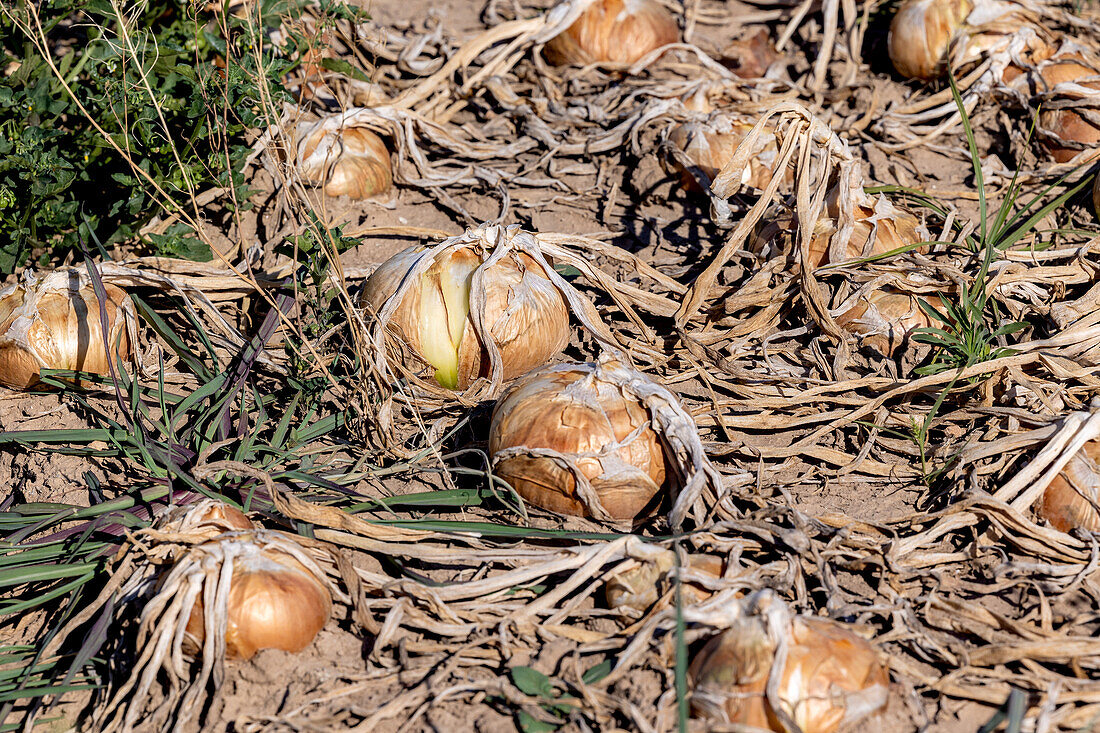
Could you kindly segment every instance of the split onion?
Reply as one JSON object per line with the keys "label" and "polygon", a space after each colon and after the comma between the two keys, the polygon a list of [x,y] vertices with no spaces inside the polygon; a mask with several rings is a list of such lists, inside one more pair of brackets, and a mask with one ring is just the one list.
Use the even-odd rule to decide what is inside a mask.
{"label": "split onion", "polygon": [[568,28],[547,43],[543,53],[548,61],[557,65],[585,65],[597,63],[632,64],[658,48],[681,40],[677,21],[656,0],[593,0]]}
{"label": "split onion", "polygon": [[632,519],[647,507],[665,483],[668,469],[660,438],[651,423],[647,409],[628,384],[615,379],[598,364],[557,364],[531,373],[514,384],[496,405],[491,422],[489,449],[494,461],[494,472],[509,483],[527,501],[546,510],[576,516],[594,515],[601,510],[613,519]]}
{"label": "split onion", "polygon": [[332,117],[299,126],[297,148],[298,169],[303,180],[310,185],[322,187],[326,195],[334,197],[347,196],[353,199],[362,199],[388,191],[392,184],[392,169],[388,150],[380,137],[366,128],[354,126],[340,127],[340,117]]}
{"label": "split onion", "polygon": [[1037,514],[1057,529],[1068,533],[1077,528],[1092,532],[1100,532],[1100,512],[1097,507],[1100,500],[1100,441],[1093,440],[1086,443],[1078,453],[1072,457],[1046,489],[1036,508]]}
{"label": "split onion", "polygon": [[[777,614],[770,608],[751,608],[761,594],[755,594],[746,599],[750,612],[735,619],[731,626],[708,642],[692,661],[690,675],[693,681],[692,707],[694,715],[729,724],[779,732],[788,730],[781,717],[787,716],[804,733],[830,733],[850,727],[885,707],[888,698],[889,674],[870,644],[840,623],[818,617]],[[766,690],[773,665],[782,663],[776,699],[769,698]],[[777,654],[780,645],[785,646],[785,655]]]}
{"label": "split onion", "polygon": [[489,264],[490,249],[475,241],[439,249],[409,248],[382,264],[367,280],[361,303],[380,314],[390,297],[401,297],[386,326],[424,362],[435,369],[435,380],[447,389],[464,389],[480,377],[489,376],[490,361],[480,320],[500,355],[506,381],[544,363],[564,349],[571,334],[567,304],[541,264],[527,254],[513,249]]}
{"label": "split onion", "polygon": [[[176,564],[199,574],[205,581],[206,590],[195,598],[186,625],[185,648],[193,653],[203,646],[210,624],[206,607],[211,601],[219,606],[212,613],[216,629],[224,629],[224,654],[227,659],[250,659],[258,650],[272,648],[296,653],[307,647],[329,618],[332,601],[321,571],[290,538],[259,530],[212,541],[195,547]],[[218,582],[217,574],[228,578],[228,593],[223,597],[215,594],[211,585]]]}
{"label": "split onion", "polygon": [[54,271],[40,280],[29,274],[24,281],[0,291],[0,383],[15,389],[29,389],[39,384],[41,369],[75,370],[102,375],[110,374],[110,362],[129,356],[131,345],[130,330],[135,324],[132,304],[124,291],[110,284],[104,284],[106,299],[103,304],[107,319],[107,334],[103,333],[100,305],[89,276],[74,267]]}
{"label": "split onion", "polygon": [[945,72],[951,42],[973,8],[972,0],[906,0],[899,7],[891,23],[888,38],[888,52],[895,69],[904,76],[911,79],[928,80],[937,78]]}

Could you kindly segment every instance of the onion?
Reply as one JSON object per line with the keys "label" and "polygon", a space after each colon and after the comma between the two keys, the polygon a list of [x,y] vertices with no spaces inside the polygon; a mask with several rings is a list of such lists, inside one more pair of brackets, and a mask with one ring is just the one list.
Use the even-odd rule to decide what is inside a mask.
{"label": "onion", "polygon": [[[1077,52],[1059,53],[1041,65],[1039,72],[1045,84],[1062,99],[1056,97],[1050,101],[1062,104],[1068,101],[1071,105],[1041,109],[1038,126],[1049,136],[1043,143],[1057,163],[1071,162],[1084,150],[1095,148],[1100,144],[1100,125],[1090,121],[1080,109],[1075,110],[1073,102],[1096,97],[1100,86],[1100,62]],[[1094,117],[1100,117],[1100,109],[1092,106],[1089,110]]]}
{"label": "onion", "polygon": [[1100,497],[1100,441],[1094,440],[1086,443],[1078,453],[1072,457],[1046,489],[1036,508],[1037,514],[1057,529],[1067,533],[1079,528],[1089,532],[1100,532],[1100,514],[1096,507]]}
{"label": "onion", "polygon": [[545,362],[565,348],[571,332],[566,302],[541,265],[527,253],[511,250],[487,265],[492,250],[485,242],[471,241],[435,249],[413,248],[402,251],[381,265],[367,281],[361,301],[379,314],[388,300],[400,291],[400,302],[386,326],[424,362],[434,367],[436,382],[447,389],[464,389],[480,377],[489,375],[490,362],[482,332],[470,311],[475,303],[482,323],[499,351],[505,379],[511,379]]}
{"label": "onion", "polygon": [[1092,198],[1093,210],[1097,217],[1100,218],[1100,175],[1097,175],[1094,180],[1094,184],[1092,188]]}
{"label": "onion", "polygon": [[[181,577],[193,578],[190,587],[203,586],[203,594],[196,594],[186,624],[185,650],[194,653],[202,648],[208,632],[224,629],[224,656],[228,659],[249,659],[260,649],[274,648],[296,653],[307,647],[329,618],[332,601],[322,573],[295,542],[288,537],[260,530],[232,535],[198,545],[178,561],[161,592],[174,587],[172,580]],[[228,581],[228,594],[215,594],[215,586]],[[210,601],[215,604],[212,614],[206,612]]]}
{"label": "onion", "polygon": [[872,291],[835,319],[838,325],[850,333],[862,337],[860,342],[887,356],[892,355],[904,346],[914,331],[919,328],[927,328],[934,325],[933,320],[918,304],[918,298],[922,298],[934,308],[942,312],[942,301],[938,295],[918,296],[887,288]]}
{"label": "onion", "polygon": [[361,199],[387,191],[392,183],[392,172],[389,153],[380,137],[364,127],[352,126],[341,127],[341,117],[333,116],[316,122],[299,125],[297,148],[298,169],[304,181],[311,185],[322,186],[326,196],[347,196],[353,199]]}
{"label": "onion", "polygon": [[585,65],[596,63],[632,64],[658,48],[680,41],[679,26],[674,18],[655,0],[594,0],[566,30],[548,42],[544,51],[547,60],[558,65],[574,64]]}
{"label": "onion", "polygon": [[[676,151],[682,152],[682,157],[674,154],[673,166],[678,169],[683,185],[690,190],[701,191],[704,187],[685,163],[697,169],[707,177],[707,187],[732,159],[739,145],[753,126],[748,124],[739,123],[719,115],[702,122],[689,122],[678,125],[669,133],[668,144]],[[758,139],[751,153],[748,164],[742,173],[741,184],[762,190],[770,182],[778,154],[777,142],[773,132],[765,130]],[[789,169],[783,172],[784,180],[793,181],[793,172]]]}
{"label": "onion", "polygon": [[[774,597],[770,599],[771,607],[759,608],[761,594],[757,592],[743,602],[750,612],[735,619],[729,628],[710,640],[693,659],[689,673],[693,681],[692,714],[723,723],[781,732],[787,730],[777,713],[777,707],[805,733],[831,733],[851,726],[883,708],[887,702],[889,681],[887,669],[880,661],[871,645],[840,623],[812,616],[790,616]],[[769,699],[766,689],[775,664],[780,663],[777,699]],[[785,646],[786,656],[776,653]]]}
{"label": "onion", "polygon": [[244,513],[223,502],[210,499],[203,499],[191,505],[174,508],[166,514],[157,527],[161,532],[181,534],[209,539],[228,532],[254,530],[254,525]]}
{"label": "onion", "polygon": [[944,73],[951,42],[973,8],[972,0],[905,0],[898,9],[892,21],[888,37],[888,49],[890,58],[896,70],[907,78],[929,80],[937,78]]}
{"label": "onion", "polygon": [[[670,581],[669,576],[676,563],[674,551],[666,550],[651,558],[640,560],[638,566],[618,574],[608,580],[605,587],[605,595],[609,607],[613,609],[627,607],[644,613],[656,603],[667,590]],[[725,570],[725,562],[715,555],[692,554],[687,557],[687,571],[719,579]],[[701,585],[685,582],[680,586],[685,603],[699,602],[711,596],[711,591]]]}
{"label": "onion", "polygon": [[490,427],[489,448],[496,474],[508,481],[524,500],[549,511],[604,520],[634,518],[656,502],[666,480],[681,491],[672,509],[672,525],[678,526],[707,483],[720,492],[720,479],[706,458],[694,422],[668,390],[615,359],[606,358],[597,363],[559,364],[532,372],[512,385],[495,407]]}
{"label": "onion", "polygon": [[[907,210],[893,204],[882,195],[870,196],[860,189],[853,192],[852,210],[853,226],[851,233],[845,242],[835,241],[841,222],[839,184],[832,187],[826,196],[824,213],[817,223],[808,246],[808,263],[814,267],[883,254],[898,248],[929,240],[928,232],[918,218]],[[771,256],[787,248],[779,241],[792,232],[796,222],[792,216],[786,219],[775,220],[764,225],[757,234],[754,247],[766,256]]]}
{"label": "onion", "polygon": [[0,383],[16,389],[28,389],[39,383],[41,369],[57,369],[83,371],[102,375],[109,374],[109,362],[129,356],[131,342],[129,329],[135,327],[133,307],[124,290],[109,284],[104,284],[108,334],[106,340],[111,346],[109,354],[102,330],[100,307],[88,275],[74,267],[53,271],[41,280],[28,273],[23,282],[4,289],[0,294]]}

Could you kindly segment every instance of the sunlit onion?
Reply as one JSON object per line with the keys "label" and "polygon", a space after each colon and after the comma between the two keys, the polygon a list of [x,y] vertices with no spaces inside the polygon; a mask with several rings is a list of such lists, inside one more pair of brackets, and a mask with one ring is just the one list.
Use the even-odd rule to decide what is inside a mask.
{"label": "sunlit onion", "polygon": [[[388,323],[389,329],[435,372],[436,382],[449,389],[464,389],[481,376],[489,376],[490,360],[471,313],[471,307],[479,307],[481,320],[499,351],[506,381],[546,362],[564,348],[570,336],[569,313],[562,295],[538,262],[524,252],[512,251],[488,266],[484,265],[492,251],[478,242],[444,248],[434,254],[423,248],[407,248],[381,265],[369,278],[363,292],[362,303],[378,314],[386,303],[405,283],[401,300]],[[481,273],[480,287],[474,274]]]}
{"label": "sunlit onion", "polygon": [[571,64],[584,65],[596,63],[632,64],[656,49],[680,40],[679,26],[674,18],[656,0],[594,0],[570,27],[551,40],[544,49],[544,56],[552,63],[560,65]]}
{"label": "sunlit onion", "polygon": [[944,73],[951,42],[973,8],[972,0],[906,0],[899,7],[892,21],[888,37],[888,52],[895,69],[906,78],[929,80],[937,78]]}
{"label": "sunlit onion", "polygon": [[[250,659],[258,650],[272,648],[297,653],[309,645],[328,619],[332,602],[322,574],[300,548],[289,538],[262,531],[256,531],[229,536],[196,546],[176,564],[187,573],[200,573],[208,592],[196,597],[186,624],[185,648],[196,652],[203,647],[208,628],[224,628],[225,654],[226,659]],[[212,585],[218,582],[211,574],[224,573],[226,563],[232,563],[228,592],[223,606],[213,609],[213,620],[205,617],[206,604],[215,599]]]}
{"label": "sunlit onion", "polygon": [[1086,443],[1078,453],[1074,455],[1046,489],[1036,506],[1037,514],[1057,529],[1068,533],[1075,529],[1081,529],[1090,532],[1100,532],[1100,512],[1097,508],[1100,496],[1100,441],[1094,440]]}
{"label": "sunlit onion", "polygon": [[[692,714],[719,723],[740,725],[780,733],[786,730],[776,712],[781,709],[804,733],[830,733],[848,729],[883,708],[888,700],[889,674],[870,644],[839,623],[818,617],[775,614],[773,609],[752,609],[753,595],[746,604],[750,611],[736,619],[731,626],[708,642],[693,659],[690,672],[693,683]],[[768,699],[766,689],[773,665],[777,662],[777,637],[787,646],[787,656],[780,675],[777,700]]]}
{"label": "sunlit onion", "polygon": [[133,305],[123,290],[110,284],[104,286],[106,298],[103,307],[107,317],[107,333],[106,344],[103,335],[100,306],[88,275],[77,269],[67,268],[54,271],[40,280],[29,274],[24,281],[0,291],[0,383],[16,389],[28,389],[38,384],[41,369],[75,370],[102,375],[109,374],[109,362],[129,356],[131,346],[129,329],[135,325]]}
{"label": "sunlit onion", "polygon": [[347,196],[353,199],[361,199],[388,191],[392,183],[392,171],[389,153],[383,141],[368,128],[353,126],[341,127],[339,117],[335,116],[299,125],[297,140],[297,166],[303,180],[310,185],[323,186],[326,196]]}
{"label": "sunlit onion", "polygon": [[590,515],[592,506],[600,506],[614,519],[631,519],[643,511],[665,483],[667,467],[659,436],[651,426],[649,414],[639,398],[630,392],[628,386],[607,378],[596,364],[562,364],[541,369],[518,381],[499,401],[493,413],[489,449],[495,463],[495,473],[509,482],[526,501],[549,511],[580,516]]}
{"label": "sunlit onion", "polygon": [[666,488],[676,492],[669,518],[673,526],[680,526],[689,511],[705,512],[702,496],[708,491],[712,502],[721,491],[721,480],[705,455],[694,421],[668,389],[618,360],[605,355],[598,363],[560,364],[537,370],[516,381],[498,402],[490,425],[489,448],[496,474],[507,480],[526,501],[549,511],[606,520],[635,518],[659,502]]}

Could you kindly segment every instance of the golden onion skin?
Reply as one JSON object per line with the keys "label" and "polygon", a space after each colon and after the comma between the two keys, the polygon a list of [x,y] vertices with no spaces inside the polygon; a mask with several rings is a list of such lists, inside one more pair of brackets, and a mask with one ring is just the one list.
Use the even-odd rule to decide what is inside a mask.
{"label": "golden onion skin", "polygon": [[[886,253],[897,248],[914,244],[923,240],[920,220],[907,210],[893,205],[883,197],[873,198],[873,204],[855,203],[854,208],[854,230],[844,250],[848,260]],[[812,266],[819,267],[827,263],[836,264],[829,257],[832,236],[836,230],[840,215],[839,200],[839,187],[834,187],[826,196],[826,215],[829,219],[820,221],[809,244],[809,261]],[[873,235],[874,240],[869,252],[865,254],[865,248]]]}
{"label": "golden onion skin", "polygon": [[[1100,127],[1089,121],[1085,116],[1071,108],[1045,109],[1040,112],[1039,124],[1045,130],[1056,135],[1058,139],[1046,139],[1043,144],[1057,163],[1069,163],[1085,149],[1094,148],[1100,145]],[[1040,74],[1047,87],[1052,90],[1060,84],[1079,84],[1087,89],[1100,90],[1100,64],[1077,53],[1069,53],[1052,58],[1041,66]]]}
{"label": "golden onion skin", "polygon": [[0,293],[0,383],[15,389],[29,389],[39,385],[40,369],[76,370],[102,375],[110,374],[109,364],[116,358],[126,359],[131,353],[127,319],[132,317],[132,306],[125,292],[114,285],[105,284],[108,339],[113,348],[109,356],[103,339],[99,304],[88,276],[75,269],[56,270],[44,278],[11,286]]}
{"label": "golden onion skin", "polygon": [[[675,565],[675,559],[671,550],[651,560],[641,561],[638,567],[620,573],[609,579],[605,586],[605,595],[609,609],[628,607],[644,613],[657,602],[662,594],[661,586]],[[687,557],[687,570],[720,579],[725,571],[725,562],[717,556],[704,554],[692,554]],[[713,594],[705,587],[684,581],[680,587],[684,603],[689,605],[705,600]]]}
{"label": "golden onion skin", "polygon": [[680,41],[680,30],[676,21],[656,0],[595,0],[570,27],[546,44],[543,55],[554,65],[586,65],[595,63],[632,64],[656,49]]}
{"label": "golden onion skin", "polygon": [[915,330],[939,325],[918,305],[918,298],[922,298],[934,308],[943,312],[943,303],[940,297],[934,294],[918,296],[884,287],[871,292],[837,318],[837,324],[850,333],[861,337],[861,343],[868,345],[885,356],[893,355],[906,344]]}
{"label": "golden onion skin", "polygon": [[927,81],[938,78],[945,72],[948,53],[952,39],[973,9],[972,0],[905,0],[898,9],[892,21],[888,37],[888,53],[895,68],[903,77]]}
{"label": "golden onion skin", "polygon": [[1045,490],[1036,508],[1037,514],[1058,530],[1068,533],[1075,529],[1082,529],[1089,532],[1100,532],[1100,516],[1093,504],[1100,503],[1100,441],[1094,440],[1086,443],[1081,450],[1068,462]]}
{"label": "golden onion skin", "polygon": [[[732,123],[719,130],[706,122],[690,122],[677,125],[669,134],[668,143],[682,152],[691,163],[713,181],[725,165],[731,161],[739,145],[753,125]],[[778,153],[777,142],[774,133],[765,130],[759,138],[742,175],[742,184],[763,190],[770,181]],[[678,169],[682,184],[686,189],[698,192],[702,190],[694,175],[677,162],[673,165]],[[782,174],[786,181],[793,181],[793,172],[789,169]]]}
{"label": "golden onion skin", "polygon": [[[511,252],[483,271],[482,282],[485,298],[482,321],[500,352],[504,380],[510,380],[546,362],[565,348],[571,333],[568,308],[556,286],[545,276],[540,265],[525,253]],[[488,254],[480,254],[469,247],[455,247],[438,254],[429,268],[409,287],[387,325],[391,331],[425,362],[429,363],[425,329],[433,318],[425,313],[426,303],[436,302],[425,292],[440,288],[440,278],[454,272],[471,284],[474,271],[481,267]],[[422,249],[410,248],[399,253],[383,264],[369,277],[360,302],[377,313],[397,290],[408,273],[425,255]],[[489,355],[479,339],[471,316],[467,311],[458,344],[457,384],[450,388],[465,389],[480,377],[489,376],[490,366]]]}
{"label": "golden onion skin", "polygon": [[388,191],[392,184],[392,169],[389,153],[382,139],[370,130],[360,127],[349,127],[333,130],[322,121],[303,126],[298,145],[298,167],[304,181],[311,185],[323,187],[325,194],[332,197],[347,196],[352,199],[362,199]]}
{"label": "golden onion skin", "polygon": [[[889,682],[888,670],[879,660],[872,646],[839,623],[817,617],[797,616],[792,619],[788,639],[788,655],[779,685],[778,696],[783,709],[805,733],[833,733],[845,729],[883,708],[887,701]],[[708,642],[693,660],[689,673],[693,681],[692,709],[694,715],[718,721],[780,732],[785,730],[764,693],[776,652],[762,617],[746,616],[737,619],[732,626]]]}
{"label": "golden onion skin", "polygon": [[[272,648],[295,653],[307,647],[328,621],[332,604],[330,593],[317,579],[315,574],[290,555],[275,548],[256,546],[254,551],[235,558],[227,606],[226,659],[248,660],[259,650]],[[201,649],[205,638],[204,605],[201,594],[194,603],[186,627],[188,646],[193,652]]]}
{"label": "golden onion skin", "polygon": [[[913,245],[926,240],[926,233],[920,220],[906,209],[894,205],[881,196],[861,196],[852,204],[854,224],[850,238],[841,249],[846,256],[840,259],[830,257],[832,239],[837,232],[840,215],[839,198],[839,186],[834,186],[826,195],[824,212],[816,224],[808,246],[809,265],[814,268],[885,253],[901,247]],[[771,254],[784,249],[779,243],[795,229],[795,222],[792,213],[784,218],[773,220],[762,225],[754,238],[753,249]],[[872,236],[874,240],[868,253],[863,252]]]}
{"label": "golden onion skin", "polygon": [[[667,466],[660,438],[650,425],[646,407],[619,386],[598,379],[596,364],[554,365],[531,373],[515,383],[497,404],[492,416],[489,444],[490,455],[495,459],[505,449],[545,449],[556,452],[571,462],[589,482],[604,510],[614,519],[632,519],[644,510],[665,482]],[[494,472],[507,481],[526,501],[551,512],[576,516],[588,516],[586,506],[579,496],[574,475],[547,456],[518,452],[495,463]]]}

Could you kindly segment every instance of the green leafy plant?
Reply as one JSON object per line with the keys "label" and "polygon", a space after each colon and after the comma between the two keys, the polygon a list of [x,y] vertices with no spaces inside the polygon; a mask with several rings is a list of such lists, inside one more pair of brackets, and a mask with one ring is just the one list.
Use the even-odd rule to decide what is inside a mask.
{"label": "green leafy plant", "polygon": [[220,186],[243,208],[249,192],[240,173],[249,150],[245,132],[266,124],[270,107],[289,97],[280,80],[293,66],[300,38],[290,35],[276,48],[265,34],[291,6],[287,0],[266,0],[256,4],[249,19],[216,13],[184,0],[156,0],[135,4],[106,0],[57,0],[47,3],[22,1],[0,7],[0,274],[11,272],[33,254],[58,257],[93,235],[109,245],[133,238],[154,215],[184,214],[172,228],[146,237],[145,245],[158,254],[209,260],[211,251],[194,229],[197,193]]}
{"label": "green leafy plant", "polygon": [[1022,190],[1016,172],[992,221],[989,217],[987,195],[980,156],[971,123],[953,73],[949,72],[948,79],[962,122],[971,160],[979,209],[977,230],[963,241],[980,260],[980,265],[971,282],[961,284],[953,298],[947,294],[941,296],[942,308],[937,308],[923,298],[918,300],[919,306],[932,320],[943,325],[916,329],[913,339],[934,346],[931,361],[915,370],[919,375],[932,375],[953,369],[957,374],[938,395],[927,415],[913,427],[913,438],[919,447],[922,469],[926,482],[934,476],[928,470],[927,451],[928,433],[947,396],[955,387],[962,373],[969,367],[1012,354],[1011,348],[1003,344],[1005,338],[1027,327],[1026,323],[1006,321],[990,291],[990,268],[1003,251],[1007,250],[1033,231],[1039,222],[1068,201],[1092,180],[1087,178],[1040,205],[1066,178],[1060,178],[1017,209]]}

